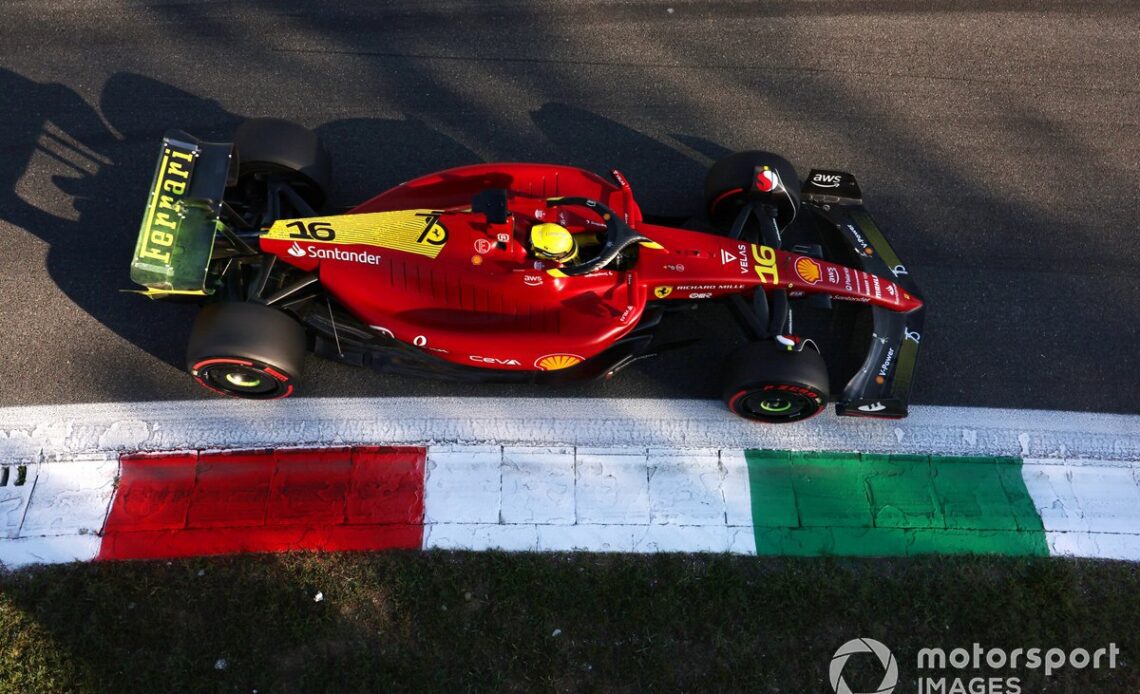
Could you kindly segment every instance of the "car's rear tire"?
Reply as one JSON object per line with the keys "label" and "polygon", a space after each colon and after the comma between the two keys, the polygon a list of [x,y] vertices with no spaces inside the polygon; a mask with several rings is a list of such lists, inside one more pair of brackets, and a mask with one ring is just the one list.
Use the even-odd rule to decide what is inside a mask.
{"label": "car's rear tire", "polygon": [[326,202],[331,176],[331,159],[315,133],[301,125],[278,118],[253,118],[242,123],[235,132],[233,139],[238,158],[238,182],[255,176],[278,175],[287,178],[292,186],[313,209],[318,209]]}
{"label": "car's rear tire", "polygon": [[721,159],[710,168],[705,179],[705,204],[709,218],[717,229],[726,232],[745,203],[757,167],[768,167],[776,171],[787,190],[790,198],[781,198],[776,201],[778,211],[777,222],[782,229],[794,218],[800,202],[800,181],[792,164],[780,155],[761,151],[746,151],[736,153]]}
{"label": "car's rear tire", "polygon": [[829,395],[829,383],[826,365],[819,353],[809,347],[797,351],[789,350],[774,341],[751,342],[735,350],[728,356],[723,377],[723,398],[728,408],[736,414],[749,420],[777,423],[800,421],[814,416],[825,409]]}
{"label": "car's rear tire", "polygon": [[220,302],[206,305],[200,312],[193,326],[187,351],[188,370],[202,386],[228,396],[258,399],[282,398],[292,394],[303,364],[306,348],[305,329],[287,314],[268,306],[246,302]]}

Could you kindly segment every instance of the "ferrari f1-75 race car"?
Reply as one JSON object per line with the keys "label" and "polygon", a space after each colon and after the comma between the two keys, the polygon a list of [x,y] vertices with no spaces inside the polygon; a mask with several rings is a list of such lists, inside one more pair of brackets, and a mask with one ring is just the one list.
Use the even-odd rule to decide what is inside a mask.
{"label": "ferrari f1-75 race car", "polygon": [[[816,341],[792,332],[793,303],[858,302],[870,311],[873,325],[860,366],[836,399],[838,415],[905,417],[925,308],[910,275],[863,207],[856,178],[846,172],[813,170],[802,184],[788,161],[771,153],[741,152],[720,160],[707,173],[705,193],[711,232],[677,228],[643,214],[625,177],[615,169],[608,179],[581,169],[551,164],[493,163],[448,169],[403,183],[342,213],[323,214],[331,163],[314,132],[279,119],[252,119],[238,128],[231,143],[207,143],[179,130],[165,134],[131,268],[131,277],[151,297],[192,296],[204,303],[188,340],[187,369],[201,385],[225,395],[274,399],[294,393],[307,350],[346,363],[393,372],[459,380],[551,383],[610,377],[633,361],[661,350],[654,337],[665,313],[701,302],[726,302],[748,341],[726,357],[722,391],[727,407],[745,418],[773,422],[797,421],[821,412],[829,399],[829,373]],[[784,247],[792,223],[815,225],[822,243]]]}

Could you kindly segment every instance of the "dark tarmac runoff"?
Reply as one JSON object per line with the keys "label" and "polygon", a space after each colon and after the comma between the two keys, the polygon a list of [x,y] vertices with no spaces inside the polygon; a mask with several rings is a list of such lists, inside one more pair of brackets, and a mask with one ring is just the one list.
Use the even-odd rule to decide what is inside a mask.
{"label": "dark tarmac runoff", "polygon": [[[868,207],[923,290],[928,311],[911,404],[1137,413],[1140,382],[1137,318],[1140,314],[1140,6],[1133,2],[765,2],[306,2],[298,1],[116,3],[91,0],[6,2],[0,53],[0,406],[213,398],[182,371],[185,346],[195,308],[129,295],[128,269],[161,135],[173,126],[207,139],[226,140],[243,118],[272,115],[301,122],[321,134],[334,161],[334,204],[347,206],[422,173],[483,161],[544,161],[625,173],[645,211],[666,215],[700,214],[703,175],[712,161],[735,150],[762,149],[784,154],[805,174],[811,167],[852,171],[860,180]],[[612,381],[557,389],[430,382],[363,371],[309,357],[299,397],[341,396],[715,398],[721,361],[739,334],[726,309],[713,306],[668,326],[675,334],[707,337],[701,344],[635,365]]]}

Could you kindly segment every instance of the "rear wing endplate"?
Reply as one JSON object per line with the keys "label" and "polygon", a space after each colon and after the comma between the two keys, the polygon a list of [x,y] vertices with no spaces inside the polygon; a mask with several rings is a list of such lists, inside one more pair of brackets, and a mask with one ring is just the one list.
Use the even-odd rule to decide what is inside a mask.
{"label": "rear wing endplate", "polygon": [[164,136],[130,270],[131,280],[147,289],[142,293],[155,297],[176,294],[205,295],[212,291],[206,283],[225,188],[232,161],[232,144],[202,142],[182,131],[171,130]]}

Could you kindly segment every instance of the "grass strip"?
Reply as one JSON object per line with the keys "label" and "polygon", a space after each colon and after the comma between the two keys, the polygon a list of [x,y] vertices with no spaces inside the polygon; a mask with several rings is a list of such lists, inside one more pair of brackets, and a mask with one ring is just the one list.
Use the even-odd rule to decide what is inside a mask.
{"label": "grass strip", "polygon": [[[298,691],[830,691],[826,673],[833,652],[847,640],[865,636],[887,643],[899,660],[901,691],[913,691],[918,648],[964,646],[1096,648],[1116,641],[1122,652],[1119,670],[1063,670],[1046,680],[1041,672],[1003,672],[1022,676],[1022,691],[1137,691],[1140,611],[1140,571],[1136,564],[1034,557],[954,556],[878,559],[662,555],[520,554],[392,551],[387,553],[297,554],[45,566],[0,576],[0,691],[20,691]],[[871,658],[853,658],[843,675],[855,691],[871,689],[882,675]]]}

